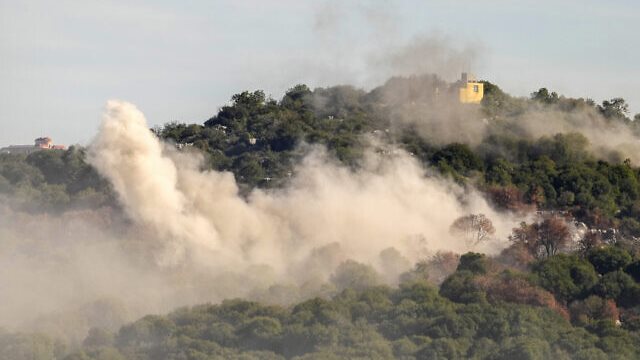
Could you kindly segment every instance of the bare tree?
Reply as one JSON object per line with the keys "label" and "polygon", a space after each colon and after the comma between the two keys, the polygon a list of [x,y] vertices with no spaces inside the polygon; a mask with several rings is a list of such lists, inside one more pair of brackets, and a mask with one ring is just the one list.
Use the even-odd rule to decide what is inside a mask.
{"label": "bare tree", "polygon": [[520,227],[514,229],[513,234],[509,237],[512,242],[522,245],[535,257],[549,257],[558,253],[558,251],[566,247],[570,240],[570,232],[567,224],[561,217],[555,216],[550,216],[539,222],[531,224],[521,223]]}
{"label": "bare tree", "polygon": [[538,238],[541,246],[544,250],[546,257],[549,257],[556,254],[558,251],[566,246],[570,240],[570,232],[566,223],[562,218],[555,216],[544,219],[541,223],[537,224],[537,228]]}
{"label": "bare tree", "polygon": [[467,244],[471,246],[476,245],[495,233],[495,229],[490,219],[489,219],[483,214],[472,214],[460,217],[454,221],[450,228],[450,232],[455,235],[462,236],[465,240]]}

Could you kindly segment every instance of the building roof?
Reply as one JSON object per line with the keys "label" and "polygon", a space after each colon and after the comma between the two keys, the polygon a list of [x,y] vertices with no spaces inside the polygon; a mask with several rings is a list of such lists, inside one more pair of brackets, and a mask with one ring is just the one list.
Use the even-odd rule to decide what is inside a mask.
{"label": "building roof", "polygon": [[63,150],[67,148],[63,145],[53,145],[51,137],[40,137],[34,140],[35,144],[33,145],[11,145],[7,147],[0,148],[0,153],[10,153],[29,154],[37,150],[52,150],[50,149],[59,150]]}
{"label": "building roof", "polygon": [[38,148],[32,145],[10,145],[10,146],[2,148],[0,148],[0,153],[11,154],[28,154],[40,148]]}

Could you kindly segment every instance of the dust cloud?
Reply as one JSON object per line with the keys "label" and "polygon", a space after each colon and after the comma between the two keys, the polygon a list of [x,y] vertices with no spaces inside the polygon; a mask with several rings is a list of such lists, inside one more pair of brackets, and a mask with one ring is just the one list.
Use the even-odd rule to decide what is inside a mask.
{"label": "dust cloud", "polygon": [[[29,216],[4,207],[1,227],[5,248],[0,257],[4,269],[0,274],[4,300],[0,315],[1,326],[46,331],[80,342],[92,325],[116,330],[120,324],[146,314],[164,312],[183,305],[220,301],[225,298],[246,297],[273,303],[287,303],[314,296],[330,295],[336,291],[334,271],[346,261],[352,260],[371,266],[391,285],[417,261],[441,251],[463,252],[469,250],[495,253],[505,246],[507,235],[517,222],[511,215],[496,213],[477,192],[463,188],[429,173],[405,152],[395,150],[385,155],[370,151],[359,170],[342,167],[321,148],[313,148],[296,169],[288,186],[275,190],[256,190],[243,197],[231,173],[202,170],[200,155],[181,151],[161,142],[150,130],[143,115],[134,105],[119,101],[109,101],[102,124],[89,150],[89,161],[113,185],[122,209],[104,209]],[[497,230],[494,239],[472,248],[463,240],[451,235],[449,229],[454,219],[471,213],[483,213],[492,220]]]}

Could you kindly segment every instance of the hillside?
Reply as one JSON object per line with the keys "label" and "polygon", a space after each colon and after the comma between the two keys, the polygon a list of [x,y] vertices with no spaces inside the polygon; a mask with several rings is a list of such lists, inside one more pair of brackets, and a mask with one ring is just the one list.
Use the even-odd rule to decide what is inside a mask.
{"label": "hillside", "polygon": [[[631,359],[640,357],[640,155],[638,117],[630,119],[624,99],[615,98],[597,105],[593,100],[568,98],[542,88],[525,98],[512,97],[490,82],[484,82],[485,96],[480,105],[460,104],[448,94],[454,85],[427,75],[392,79],[370,92],[347,86],[313,89],[298,84],[277,101],[258,90],[237,94],[202,124],[170,123],[139,136],[140,146],[122,139],[122,148],[110,152],[117,122],[105,125],[90,148],[40,151],[27,156],[0,154],[1,240],[6,254],[21,254],[17,267],[45,260],[48,267],[73,274],[101,256],[114,256],[126,273],[104,267],[115,283],[138,277],[163,290],[144,295],[168,298],[140,319],[140,298],[108,302],[80,315],[68,309],[44,314],[0,334],[0,359],[330,359],[334,358],[559,359]],[[391,215],[364,208],[373,204],[395,210],[404,209],[385,230],[396,238],[378,240],[367,214],[380,222]],[[431,201],[455,220],[441,225],[447,233],[413,231],[427,224],[419,216],[438,213]],[[154,179],[132,181],[142,158],[157,161],[148,167]],[[199,230],[204,222],[203,233],[219,242],[211,257],[205,257]],[[92,260],[61,268],[78,246],[78,258],[90,253]],[[112,296],[108,288],[91,289],[82,300],[92,304],[97,294]],[[179,191],[176,200],[158,191],[160,184]],[[122,170],[109,169],[114,154],[122,157]],[[288,220],[314,216],[322,219],[310,225]],[[183,256],[165,262],[166,247]],[[357,252],[370,245],[375,255],[369,258]],[[282,242],[259,243],[262,234]],[[443,248],[451,239],[459,240],[460,247]],[[38,223],[45,235],[28,228]],[[157,196],[150,205],[135,203]],[[0,281],[15,287],[12,276]],[[237,273],[225,267],[225,255]],[[314,213],[314,207],[327,207],[326,212]],[[218,185],[224,193],[207,192]],[[355,210],[348,207],[351,199],[359,205]],[[183,305],[165,315],[167,307]],[[350,218],[349,211],[366,214]],[[282,254],[270,250],[282,246]]]}
{"label": "hillside", "polygon": [[[223,171],[231,171],[246,192],[255,187],[266,188],[283,187],[292,175],[295,166],[314,144],[325,146],[331,155],[347,166],[357,168],[366,149],[371,147],[382,153],[398,148],[406,151],[426,167],[432,168],[462,184],[472,185],[486,193],[497,207],[511,209],[531,205],[541,209],[569,211],[578,219],[596,227],[619,226],[629,236],[640,236],[638,216],[640,189],[636,162],[638,143],[635,134],[640,131],[636,122],[627,118],[627,106],[623,99],[613,99],[597,106],[592,100],[566,98],[544,89],[534,92],[529,99],[510,97],[493,84],[485,82],[486,92],[481,107],[459,105],[445,96],[434,93],[434,89],[452,86],[433,76],[393,78],[384,85],[369,92],[346,86],[310,90],[304,85],[295,86],[279,101],[267,98],[262,91],[244,92],[233,96],[230,103],[203,124],[170,123],[153,130],[159,137],[186,151],[197,149],[205,155],[203,167]],[[38,152],[27,157],[2,154],[0,158],[0,191],[25,208],[90,206],[115,205],[107,182],[101,181],[85,160],[86,150],[73,147],[66,151]]]}

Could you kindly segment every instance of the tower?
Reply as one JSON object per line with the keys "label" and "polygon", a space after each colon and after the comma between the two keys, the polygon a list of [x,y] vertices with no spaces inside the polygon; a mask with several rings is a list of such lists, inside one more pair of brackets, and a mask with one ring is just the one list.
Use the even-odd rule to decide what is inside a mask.
{"label": "tower", "polygon": [[460,103],[469,104],[480,104],[483,97],[483,83],[479,82],[473,77],[469,77],[468,74],[463,72],[461,76],[459,91],[459,99]]}

